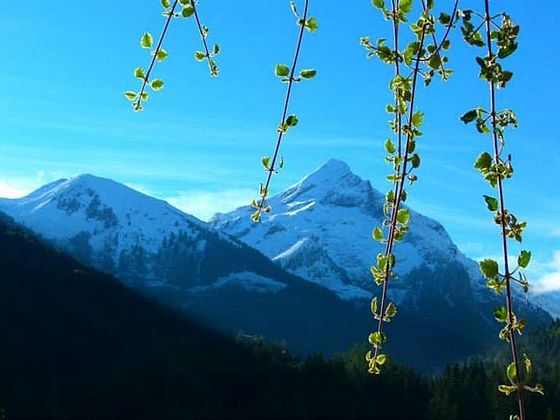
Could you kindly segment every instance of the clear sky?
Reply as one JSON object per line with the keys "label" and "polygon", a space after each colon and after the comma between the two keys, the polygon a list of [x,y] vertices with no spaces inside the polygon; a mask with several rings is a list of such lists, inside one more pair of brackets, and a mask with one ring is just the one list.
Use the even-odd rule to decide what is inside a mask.
{"label": "clear sky", "polygon": [[[0,196],[20,196],[51,180],[87,173],[111,178],[166,200],[205,220],[215,211],[229,211],[256,196],[258,185],[263,179],[259,158],[271,154],[285,90],[273,73],[275,63],[290,63],[298,31],[287,0],[200,0],[199,9],[202,21],[210,28],[210,41],[221,44],[220,78],[209,78],[206,66],[193,60],[193,52],[201,47],[193,20],[174,19],[163,47],[170,53],[166,62],[157,64],[153,75],[166,80],[163,91],[152,94],[143,113],[133,113],[122,92],[138,89],[139,82],[131,76],[135,67],[148,65],[149,54],[138,45],[141,34],[147,29],[157,38],[164,22],[158,0],[141,0],[134,2],[91,0],[1,0],[0,11]],[[295,86],[291,108],[301,123],[287,135],[282,149],[286,164],[284,172],[273,180],[273,194],[281,190],[332,157],[346,161],[355,173],[371,181],[374,187],[385,192],[388,167],[384,162],[382,144],[389,134],[384,106],[391,98],[387,85],[392,69],[366,57],[358,39],[362,36],[390,38],[390,27],[368,0],[311,0],[310,13],[319,20],[320,28],[315,34],[305,33],[300,66],[319,70],[316,79]],[[491,3],[496,12],[506,9],[521,26],[520,48],[505,64],[516,73],[506,91],[499,91],[498,106],[516,110],[521,126],[509,136],[508,150],[514,155],[515,178],[507,183],[507,202],[512,211],[529,222],[525,247],[535,252],[534,276],[556,272],[548,282],[560,285],[560,206],[557,92],[558,47],[560,6],[554,1],[531,2],[496,0]],[[451,38],[450,67],[456,71],[448,84],[435,81],[430,88],[419,90],[419,109],[425,112],[424,137],[417,142],[423,161],[418,182],[409,192],[410,206],[442,222],[464,253],[474,258],[499,254],[499,235],[480,197],[490,192],[472,165],[477,154],[490,148],[490,138],[478,135],[472,127],[465,127],[458,119],[466,110],[488,103],[487,85],[478,79],[474,57],[479,51],[464,45],[457,29]],[[450,11],[452,0],[438,0],[435,8]],[[461,8],[481,8],[482,1],[462,1]]]}

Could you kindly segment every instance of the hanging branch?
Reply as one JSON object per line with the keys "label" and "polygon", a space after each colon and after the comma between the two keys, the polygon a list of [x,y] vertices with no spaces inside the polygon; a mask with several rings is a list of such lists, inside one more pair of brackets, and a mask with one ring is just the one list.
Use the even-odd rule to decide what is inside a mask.
{"label": "hanging branch", "polygon": [[[495,309],[494,316],[497,321],[506,325],[499,333],[499,338],[509,342],[512,360],[505,371],[510,385],[499,385],[498,390],[508,395],[516,392],[518,403],[518,413],[510,416],[510,420],[526,420],[524,395],[526,391],[544,394],[542,384],[536,384],[533,388],[524,384],[524,377],[531,374],[532,364],[528,356],[524,354],[524,369],[522,369],[516,338],[516,332],[521,335],[526,325],[526,321],[518,318],[513,309],[512,288],[512,281],[519,284],[526,294],[529,284],[522,270],[528,266],[531,258],[531,252],[523,250],[518,257],[516,268],[512,272],[508,259],[508,238],[520,242],[527,222],[520,222],[505,206],[503,183],[505,179],[512,177],[513,171],[511,155],[504,159],[505,138],[504,133],[507,128],[515,128],[519,125],[513,111],[507,109],[498,112],[496,105],[496,88],[505,88],[514,73],[502,69],[500,61],[512,54],[517,48],[517,38],[520,26],[514,25],[509,15],[503,14],[491,17],[489,7],[489,0],[485,0],[485,11],[483,16],[470,10],[463,11],[463,37],[468,44],[480,47],[486,47],[487,56],[475,58],[480,67],[480,78],[488,82],[490,90],[490,111],[480,107],[467,112],[460,118],[465,124],[475,121],[478,132],[492,135],[493,156],[486,152],[480,154],[474,165],[493,188],[497,188],[498,198],[484,195],[486,206],[494,215],[494,222],[500,226],[503,257],[503,274],[499,270],[499,263],[488,258],[480,262],[481,272],[488,281],[488,287],[494,290],[498,295],[502,295],[505,288],[506,307],[502,306]],[[483,22],[475,28],[471,21],[473,16],[480,17]],[[493,54],[493,42],[498,47],[498,54]],[[483,26],[485,28],[486,41],[480,31]],[[496,21],[501,16],[501,25]]]}
{"label": "hanging branch", "polygon": [[269,194],[269,187],[273,175],[283,168],[284,162],[282,156],[277,164],[280,148],[283,137],[288,131],[292,127],[296,126],[299,121],[296,115],[287,115],[293,84],[299,82],[304,79],[313,79],[317,73],[315,69],[311,69],[301,70],[296,77],[296,70],[305,28],[312,33],[318,29],[318,24],[315,18],[307,18],[308,14],[309,0],[305,0],[303,15],[300,15],[294,2],[291,2],[291,7],[293,12],[297,19],[297,23],[300,27],[296,48],[291,68],[284,64],[276,64],[275,71],[276,76],[280,77],[281,81],[288,84],[284,102],[281,120],[277,130],[278,135],[272,158],[268,156],[263,157],[261,162],[267,174],[267,178],[265,184],[260,184],[260,200],[252,200],[252,205],[255,211],[250,218],[255,222],[259,222],[261,218],[263,211],[267,213],[271,211],[271,205],[265,206],[266,200]]}
{"label": "hanging branch", "polygon": [[[196,7],[197,1],[193,0],[174,0],[173,4],[168,0],[159,0],[164,9],[163,15],[166,19],[165,24],[155,49],[153,49],[153,38],[151,34],[146,31],[142,36],[140,42],[142,48],[149,49],[152,56],[147,72],[141,67],[136,68],[134,72],[135,77],[142,80],[141,88],[139,92],[129,91],[125,92],[126,98],[132,101],[133,111],[142,111],[144,108],[142,102],[148,101],[149,95],[146,91],[148,84],[153,91],[158,91],[162,89],[164,84],[163,80],[159,79],[149,80],[156,61],[161,62],[168,58],[168,53],[162,47],[163,41],[167,32],[172,18],[188,18],[193,15],[195,16],[195,21],[203,43],[204,51],[195,51],[195,58],[199,61],[207,60],[211,76],[217,76],[219,70],[213,58],[220,53],[220,46],[216,43],[210,53],[206,39],[210,30],[205,26],[201,25],[199,19]],[[181,13],[175,12],[179,3],[182,8]]]}
{"label": "hanging branch", "polygon": [[[361,39],[361,43],[368,51],[368,57],[376,56],[387,64],[395,66],[395,76],[390,84],[395,100],[394,104],[387,105],[386,110],[395,116],[389,125],[397,138],[397,145],[390,139],[385,142],[385,149],[389,155],[385,160],[393,165],[393,173],[386,178],[395,185],[386,195],[386,200],[383,208],[385,219],[381,227],[376,227],[372,234],[374,239],[386,244],[385,252],[377,256],[377,265],[370,268],[376,285],[382,286],[381,300],[379,306],[377,297],[372,299],[371,310],[378,323],[377,331],[369,334],[369,341],[374,349],[366,354],[370,374],[379,374],[388,357],[380,352],[387,338],[383,331],[384,323],[389,321],[397,314],[397,306],[392,302],[388,302],[388,286],[390,278],[397,278],[394,269],[396,262],[393,250],[395,241],[401,241],[408,230],[410,215],[408,209],[400,207],[406,201],[407,193],[404,187],[406,180],[413,184],[418,178],[413,172],[420,166],[420,156],[416,151],[416,139],[422,135],[419,129],[423,122],[423,113],[414,110],[419,74],[427,87],[436,73],[445,81],[452,72],[443,68],[448,59],[439,52],[450,48],[450,42],[447,38],[450,30],[457,21],[457,1],[451,16],[441,13],[439,21],[448,28],[444,37],[438,44],[435,34],[435,19],[431,12],[433,1],[429,0],[423,4],[423,12],[418,21],[410,25],[416,40],[409,43],[403,51],[399,50],[399,24],[407,21],[407,16],[412,8],[412,0],[391,0],[391,10],[386,9],[384,0],[374,0],[373,5],[382,10],[385,19],[393,22],[394,49],[385,46],[385,39],[378,39],[374,46],[368,37]],[[402,74],[401,65],[411,68],[411,74],[404,78]],[[427,36],[432,37],[433,43],[426,46]],[[403,135],[406,140],[403,148]],[[384,231],[388,228],[387,237]]]}
{"label": "hanging branch", "polygon": [[211,76],[216,77],[218,76],[219,70],[213,58],[220,53],[220,48],[218,44],[215,44],[211,53],[209,50],[207,42],[207,37],[209,33],[209,30],[207,26],[201,25],[198,14],[196,5],[196,1],[191,1],[190,5],[192,6],[192,14],[194,14],[195,20],[203,45],[204,51],[195,51],[195,57],[197,61],[207,61],[210,73]]}

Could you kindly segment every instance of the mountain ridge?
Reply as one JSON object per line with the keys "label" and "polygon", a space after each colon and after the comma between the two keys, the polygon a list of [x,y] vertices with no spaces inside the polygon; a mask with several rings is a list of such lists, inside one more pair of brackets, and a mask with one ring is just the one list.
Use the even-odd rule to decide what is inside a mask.
{"label": "mountain ridge", "polygon": [[[0,210],[83,262],[113,274],[130,286],[166,304],[191,314],[205,324],[229,333],[261,334],[271,340],[286,341],[295,353],[306,354],[317,352],[332,355],[365,340],[374,323],[368,303],[374,290],[368,269],[379,248],[369,233],[381,221],[383,197],[370,183],[353,174],[345,163],[332,159],[326,165],[271,199],[273,210],[258,226],[249,221],[250,209],[244,207],[226,215],[217,215],[209,225],[161,201],[112,181],[88,175],[55,182],[21,199],[0,199]],[[388,349],[395,358],[425,371],[436,369],[448,362],[480,354],[493,345],[497,327],[491,316],[498,299],[488,294],[475,262],[463,257],[441,224],[411,210],[412,233],[397,248],[399,279],[392,281],[389,298],[399,305],[399,316],[394,320]],[[528,317],[537,325],[550,319],[538,309],[526,304]],[[457,335],[456,325],[464,324],[469,319],[464,335]],[[442,347],[436,344],[442,342],[452,343]]]}

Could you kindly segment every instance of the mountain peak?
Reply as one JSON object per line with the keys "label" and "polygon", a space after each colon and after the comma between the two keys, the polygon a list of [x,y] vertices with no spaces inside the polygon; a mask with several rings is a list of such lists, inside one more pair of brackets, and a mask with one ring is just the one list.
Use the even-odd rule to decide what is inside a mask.
{"label": "mountain peak", "polygon": [[351,176],[355,176],[351,171],[348,165],[343,161],[337,159],[331,158],[326,162],[319,167],[301,180],[301,184],[307,180],[332,180],[334,181],[346,177]]}
{"label": "mountain peak", "polygon": [[311,201],[346,207],[360,207],[367,204],[370,200],[376,200],[378,193],[372,189],[370,182],[362,179],[353,173],[345,162],[337,159],[330,159],[314,171],[284,191],[280,195],[282,203],[287,203],[297,201]]}
{"label": "mountain peak", "polygon": [[343,161],[338,159],[332,158],[326,162],[319,167],[315,172],[331,172],[329,173],[338,172],[351,172],[350,167]]}
{"label": "mountain peak", "polygon": [[18,199],[0,199],[0,210],[51,240],[70,241],[74,238],[87,238],[88,243],[96,252],[103,248],[107,242],[115,243],[114,250],[116,253],[135,245],[142,245],[147,251],[157,249],[165,235],[182,230],[191,232],[195,229],[204,229],[204,224],[197,219],[173,207],[166,202],[146,195],[118,182],[89,174],[83,174],[66,179],[62,179],[44,186],[25,197]]}

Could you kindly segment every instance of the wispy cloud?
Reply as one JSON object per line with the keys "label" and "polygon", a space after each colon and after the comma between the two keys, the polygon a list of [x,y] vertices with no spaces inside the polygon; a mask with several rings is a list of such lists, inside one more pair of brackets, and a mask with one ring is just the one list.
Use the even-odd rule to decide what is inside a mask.
{"label": "wispy cloud", "polygon": [[560,291],[560,250],[556,250],[553,255],[552,260],[543,264],[539,264],[538,269],[542,274],[541,276],[537,277],[534,283],[534,293],[538,294],[556,291]]}
{"label": "wispy cloud", "polygon": [[61,178],[58,174],[52,173],[47,174],[43,171],[38,171],[35,176],[29,177],[2,177],[0,180],[0,197],[5,198],[18,198],[26,195],[48,182]]}
{"label": "wispy cloud", "polygon": [[182,192],[175,196],[165,198],[170,204],[202,220],[207,221],[217,212],[227,212],[250,203],[255,194],[254,190],[250,189],[238,189],[234,190],[226,190],[213,192],[199,191],[201,190]]}

